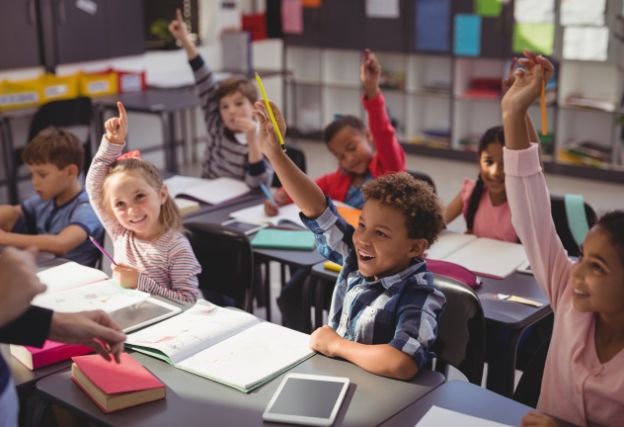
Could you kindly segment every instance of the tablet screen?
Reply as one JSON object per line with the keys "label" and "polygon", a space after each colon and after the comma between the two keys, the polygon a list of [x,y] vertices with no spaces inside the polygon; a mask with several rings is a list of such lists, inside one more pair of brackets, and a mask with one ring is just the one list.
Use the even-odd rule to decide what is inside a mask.
{"label": "tablet screen", "polygon": [[182,311],[179,307],[153,298],[149,298],[138,305],[123,308],[112,312],[110,315],[124,332],[129,332],[151,324],[169,317],[170,317]]}
{"label": "tablet screen", "polygon": [[[344,378],[325,379],[321,376],[308,376],[291,374],[285,378],[284,382],[276,393],[264,414],[264,418],[268,420],[297,422],[314,425],[328,425],[332,423],[338,410],[348,386],[348,379]],[[317,424],[320,420],[325,421]]]}

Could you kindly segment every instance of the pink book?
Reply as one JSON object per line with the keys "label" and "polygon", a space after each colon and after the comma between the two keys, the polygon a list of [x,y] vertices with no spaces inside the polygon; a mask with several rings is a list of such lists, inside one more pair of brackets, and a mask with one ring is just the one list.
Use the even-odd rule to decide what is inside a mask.
{"label": "pink book", "polygon": [[61,343],[49,340],[46,340],[41,348],[29,346],[14,345],[10,345],[10,354],[29,369],[32,370],[36,369],[64,361],[69,360],[73,357],[88,354],[93,352],[93,348],[79,344],[73,344]]}

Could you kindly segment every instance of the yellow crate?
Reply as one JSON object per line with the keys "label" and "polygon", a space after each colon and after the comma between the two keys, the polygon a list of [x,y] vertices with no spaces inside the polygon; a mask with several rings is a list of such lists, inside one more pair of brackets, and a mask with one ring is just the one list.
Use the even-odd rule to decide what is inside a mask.
{"label": "yellow crate", "polygon": [[74,98],[78,96],[78,75],[58,76],[51,74],[45,74],[40,77],[41,86],[42,103],[59,100]]}
{"label": "yellow crate", "polygon": [[6,80],[0,81],[0,111],[32,107],[36,107],[41,101],[41,83],[39,78],[19,81],[12,81]]}
{"label": "yellow crate", "polygon": [[93,97],[94,96],[100,96],[113,95],[118,93],[118,80],[116,72],[104,72],[102,73],[79,73],[79,91],[80,95]]}

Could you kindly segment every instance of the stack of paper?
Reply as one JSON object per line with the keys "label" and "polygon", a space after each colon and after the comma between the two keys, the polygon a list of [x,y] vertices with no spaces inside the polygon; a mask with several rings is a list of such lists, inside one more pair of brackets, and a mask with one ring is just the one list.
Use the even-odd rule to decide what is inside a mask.
{"label": "stack of paper", "polygon": [[180,176],[176,175],[164,181],[172,197],[183,196],[190,197],[209,204],[218,204],[227,200],[240,196],[251,191],[245,182],[225,177],[210,180],[193,177]]}

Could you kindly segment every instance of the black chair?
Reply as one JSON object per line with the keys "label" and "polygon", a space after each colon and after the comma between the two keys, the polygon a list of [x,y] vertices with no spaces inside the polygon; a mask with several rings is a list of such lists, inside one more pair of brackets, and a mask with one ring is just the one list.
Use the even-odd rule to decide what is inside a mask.
{"label": "black chair", "polygon": [[[573,236],[568,223],[565,206],[564,197],[557,195],[551,195],[551,212],[557,233],[564,247],[570,256],[579,256],[580,252],[579,247]],[[591,228],[597,221],[597,216],[593,208],[585,202],[584,205],[585,214],[589,228]]]}
{"label": "black chair", "polygon": [[540,393],[544,367],[550,343],[550,339],[543,342],[532,356],[524,370],[512,397],[516,401],[535,408],[537,405]]}
{"label": "black chair", "polygon": [[[305,154],[302,150],[292,145],[286,144],[286,154],[297,166],[300,169],[306,174],[307,168],[306,163]],[[275,188],[281,187],[281,183],[279,179],[275,173],[272,180],[271,186]]]}
{"label": "black chair", "polygon": [[[63,128],[78,126],[87,128],[87,139],[84,144],[85,150],[85,157],[84,168],[85,174],[88,169],[92,156],[92,149],[93,131],[92,127],[93,109],[91,99],[87,97],[78,97],[73,99],[54,101],[45,104],[40,107],[34,115],[29,128],[28,141],[30,141],[42,130],[48,127],[53,126]],[[5,160],[5,169],[8,175],[9,191],[9,195],[11,202],[15,204],[19,203],[18,185],[18,181],[27,179],[29,175],[23,174],[20,175],[20,167],[22,164],[21,156],[23,151],[23,147],[17,148],[10,146]]]}
{"label": "black chair", "polygon": [[437,194],[437,192],[435,184],[432,178],[427,174],[422,172],[414,171],[406,171],[415,178],[419,180],[423,181],[427,183],[432,187],[433,191]]}
{"label": "black chair", "polygon": [[197,223],[189,223],[185,225],[192,248],[202,268],[202,272],[199,276],[199,286],[205,298],[220,305],[233,305],[249,312],[253,311],[253,254],[249,239],[243,233],[219,224]]}
{"label": "black chair", "polygon": [[434,282],[436,287],[443,292],[446,298],[446,306],[438,322],[438,337],[432,349],[437,354],[435,370],[447,374],[449,364],[461,371],[471,383],[481,385],[485,354],[485,322],[483,310],[479,299],[473,290],[458,282],[438,275],[434,275]]}

